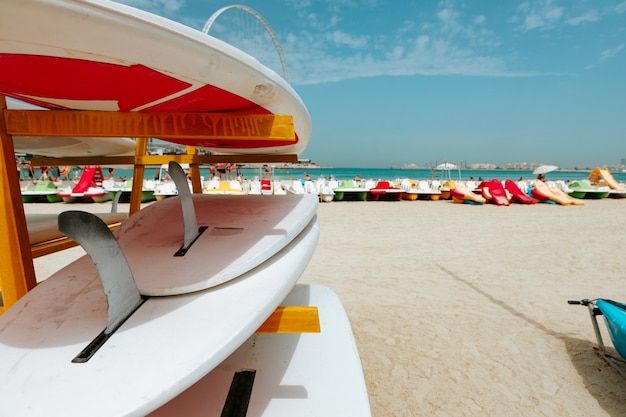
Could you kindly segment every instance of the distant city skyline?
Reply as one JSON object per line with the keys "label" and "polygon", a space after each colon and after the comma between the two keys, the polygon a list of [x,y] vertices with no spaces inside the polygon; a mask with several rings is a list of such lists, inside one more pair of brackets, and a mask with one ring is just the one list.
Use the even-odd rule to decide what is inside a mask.
{"label": "distant city skyline", "polygon": [[[327,165],[353,167],[362,166],[381,167],[414,163],[425,166],[426,161],[468,161],[503,165],[517,161],[530,161],[568,167],[616,165],[626,153],[626,0],[536,0],[501,2],[478,0],[470,2],[447,0],[428,2],[367,0],[271,1],[252,0],[240,2],[260,13],[271,26],[284,50],[291,82],[308,107],[313,120],[313,134],[308,148],[300,156]],[[120,1],[181,22],[200,30],[214,11],[233,3],[229,1],[171,0],[124,0]],[[231,10],[216,18],[214,35],[231,32],[252,39],[246,30],[236,27],[237,20],[244,20],[243,12]],[[265,63],[266,52],[247,51]],[[269,55],[278,56],[269,41]]]}

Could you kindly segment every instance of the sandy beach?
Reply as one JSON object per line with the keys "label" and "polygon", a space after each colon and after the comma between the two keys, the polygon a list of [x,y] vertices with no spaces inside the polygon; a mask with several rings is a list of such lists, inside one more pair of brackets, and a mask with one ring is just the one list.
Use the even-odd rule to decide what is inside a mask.
{"label": "sandy beach", "polygon": [[[349,315],[360,353],[374,416],[626,416],[626,381],[594,354],[595,338],[586,308],[568,305],[566,300],[603,297],[626,301],[624,241],[626,230],[626,201],[603,199],[579,207],[538,204],[534,206],[515,205],[508,207],[459,205],[448,201],[428,202],[336,202],[319,205],[321,235],[317,250],[300,281],[328,285],[339,295]],[[84,252],[79,247],[34,260],[40,281]],[[86,205],[26,204],[26,213],[78,209],[109,212],[111,203]],[[122,203],[120,211],[129,209]]]}

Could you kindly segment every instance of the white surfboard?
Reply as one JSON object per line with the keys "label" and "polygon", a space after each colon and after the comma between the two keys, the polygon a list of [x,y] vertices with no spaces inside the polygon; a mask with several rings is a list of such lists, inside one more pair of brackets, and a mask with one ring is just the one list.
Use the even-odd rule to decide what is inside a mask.
{"label": "white surfboard", "polygon": [[327,287],[311,284],[297,284],[282,304],[292,306],[318,306],[321,332],[298,334],[256,334],[249,339],[235,352],[211,372],[183,393],[151,414],[150,417],[168,417],[172,416],[199,417],[221,416],[235,373],[242,371],[255,371],[247,414],[251,417],[320,417],[369,417],[371,412],[361,363],[348,318],[337,295]]}
{"label": "white surfboard", "polygon": [[[301,233],[276,255],[256,268],[236,279],[215,288],[177,296],[149,297],[86,363],[72,363],[72,359],[105,327],[107,319],[107,308],[101,284],[94,265],[88,257],[83,257],[50,277],[22,298],[0,317],[0,391],[4,397],[0,404],[0,415],[15,416],[143,416],[178,395],[213,369],[248,339],[288,294],[313,254],[319,231],[317,220],[313,219]],[[146,261],[156,259],[146,252]]]}
{"label": "white surfboard", "polygon": [[174,256],[183,244],[183,216],[179,197],[173,197],[154,203],[131,216],[120,225],[115,234],[133,273],[139,291],[145,295],[170,295],[202,290],[230,280],[261,264],[285,246],[303,230],[315,215],[318,204],[317,196],[301,195],[285,196],[281,198],[270,196],[249,196],[203,195],[193,194],[192,198],[195,207],[198,226],[207,228],[196,240],[184,256]]}
{"label": "white surfboard", "polygon": [[[115,137],[105,138],[77,137],[24,136],[13,136],[14,148],[16,152],[53,157],[109,156],[135,155],[135,140],[128,138],[119,138]],[[7,99],[7,105],[8,109],[19,110],[42,110],[42,107],[36,106],[16,100],[11,99]]]}
{"label": "white surfboard", "polygon": [[268,153],[299,154],[307,145],[311,130],[311,119],[305,106],[295,91],[284,79],[252,57],[232,46],[199,31],[161,17],[111,1],[99,0],[3,0],[0,16],[0,93],[30,103],[53,109],[120,111],[226,112],[238,114],[285,114],[293,117],[297,141],[237,140],[233,141],[216,138],[185,140],[183,144],[206,148],[222,153]]}

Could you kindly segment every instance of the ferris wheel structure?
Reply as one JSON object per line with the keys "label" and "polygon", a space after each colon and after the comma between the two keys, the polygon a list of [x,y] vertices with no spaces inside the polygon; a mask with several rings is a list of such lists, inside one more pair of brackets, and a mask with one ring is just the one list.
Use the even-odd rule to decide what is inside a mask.
{"label": "ferris wheel structure", "polygon": [[[277,54],[279,60],[283,78],[288,82],[290,82],[286,60],[280,43],[269,23],[257,12],[249,7],[244,5],[230,5],[219,9],[207,20],[202,30],[203,33],[208,34],[218,17],[229,10],[236,9],[240,10],[248,14],[254,18],[256,22],[260,24],[263,29],[265,34],[269,36]],[[240,47],[235,42],[231,42],[227,39],[221,39],[233,44],[234,47]],[[252,53],[254,52],[241,48],[245,52]]]}

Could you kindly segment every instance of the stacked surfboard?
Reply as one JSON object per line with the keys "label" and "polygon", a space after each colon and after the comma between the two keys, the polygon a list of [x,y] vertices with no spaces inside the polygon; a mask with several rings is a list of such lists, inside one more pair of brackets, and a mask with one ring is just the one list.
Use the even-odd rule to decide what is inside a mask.
{"label": "stacked surfboard", "polygon": [[[314,251],[319,233],[316,196],[250,196],[190,195],[182,169],[177,168],[179,196],[158,202],[124,220],[113,235],[99,218],[84,212],[63,213],[58,220],[59,229],[82,245],[89,254],[65,267],[24,296],[0,317],[0,415],[143,416],[168,403],[165,414],[192,415],[176,398],[179,394],[214,407],[220,396],[197,391],[207,383],[220,389],[232,379],[231,367],[257,367],[261,375],[249,405],[258,415],[277,406],[272,415],[306,415],[306,410],[323,410],[316,415],[370,415],[361,367],[345,314],[335,296],[322,288],[293,289]],[[199,139],[184,143],[223,153],[300,153],[309,141],[311,120],[304,104],[287,82],[253,58],[231,46],[198,31],[145,12],[104,0],[5,0],[0,15],[0,94],[41,108],[127,112],[223,112],[252,115],[285,114],[293,117],[296,138],[283,140]],[[292,301],[303,305],[320,304],[321,335],[268,335],[252,336],[289,293]],[[301,390],[288,395],[297,401],[280,402],[286,393],[278,387],[282,363],[286,383]],[[348,401],[348,411],[326,405]],[[251,352],[264,359],[263,363],[248,360]],[[328,373],[337,364],[348,365]]]}
{"label": "stacked surfboard", "polygon": [[5,0],[0,17],[0,94],[46,108],[110,111],[183,112],[223,112],[252,115],[284,114],[293,117],[296,140],[232,140],[221,138],[186,140],[182,144],[201,147],[222,153],[265,153],[298,154],[306,147],[311,133],[311,119],[305,106],[293,88],[279,75],[262,65],[254,58],[224,42],[191,28],[146,12],[109,1],[99,0]]}
{"label": "stacked surfboard", "polygon": [[[287,196],[288,200],[265,197],[238,199],[231,196],[198,196],[193,197],[199,227],[207,227],[183,256],[175,255],[183,243],[182,216],[171,207],[180,201],[176,197],[155,204],[122,222],[115,235],[124,256],[118,258],[102,239],[96,240],[105,254],[91,253],[64,268],[43,282],[12,306],[0,319],[0,388],[10,400],[0,403],[0,415],[35,416],[39,415],[92,416],[144,415],[193,384],[219,364],[248,339],[287,295],[306,266],[315,248],[319,229],[315,214],[317,200],[302,196]],[[107,325],[107,304],[113,304],[105,296],[102,268],[111,269],[119,276],[118,265],[126,260],[144,301],[88,360],[75,361]],[[97,269],[98,257],[106,261]]]}

